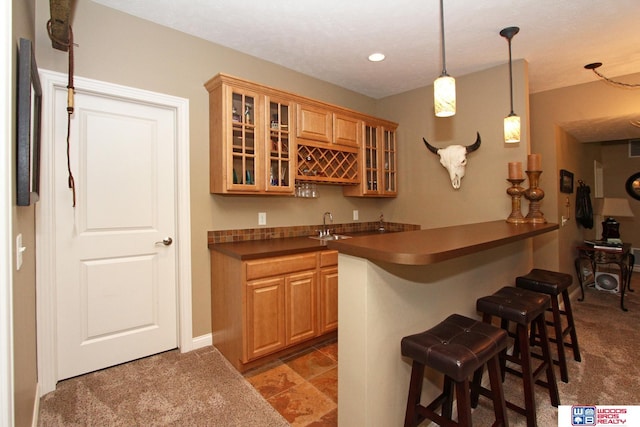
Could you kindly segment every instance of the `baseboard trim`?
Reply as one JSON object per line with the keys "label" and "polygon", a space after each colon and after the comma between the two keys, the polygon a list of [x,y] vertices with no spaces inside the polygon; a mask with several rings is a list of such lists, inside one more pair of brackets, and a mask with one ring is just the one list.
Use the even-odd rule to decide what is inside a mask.
{"label": "baseboard trim", "polygon": [[37,382],[36,385],[34,400],[32,422],[32,427],[38,427],[39,421],[39,413],[40,393],[40,389],[39,391],[40,386]]}
{"label": "baseboard trim", "polygon": [[192,343],[192,348],[189,350],[194,350],[208,346],[212,345],[212,335],[213,334],[210,333],[196,337],[193,338]]}

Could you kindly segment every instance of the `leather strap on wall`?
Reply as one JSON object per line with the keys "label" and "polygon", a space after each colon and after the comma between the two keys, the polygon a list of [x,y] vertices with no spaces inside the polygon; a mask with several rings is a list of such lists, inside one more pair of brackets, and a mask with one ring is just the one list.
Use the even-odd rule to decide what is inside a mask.
{"label": "leather strap on wall", "polygon": [[69,54],[68,67],[68,83],[67,87],[68,91],[67,104],[67,130],[66,145],[68,176],[68,185],[71,190],[72,188],[73,206],[74,208],[76,205],[76,195],[75,182],[71,168],[70,161],[70,131],[71,117],[74,111],[74,55],[73,32],[71,26],[68,27],[68,41],[60,40],[56,39],[52,31],[52,20],[48,20],[47,26],[48,34],[53,43],[66,44],[65,52],[67,49]]}

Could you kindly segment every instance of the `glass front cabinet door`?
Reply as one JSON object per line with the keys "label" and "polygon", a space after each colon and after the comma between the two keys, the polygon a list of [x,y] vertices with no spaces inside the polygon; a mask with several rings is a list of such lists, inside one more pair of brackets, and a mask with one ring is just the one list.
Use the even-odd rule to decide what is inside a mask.
{"label": "glass front cabinet door", "polygon": [[382,162],[382,169],[381,173],[383,186],[379,191],[384,195],[395,196],[397,195],[397,173],[396,144],[396,131],[383,127],[381,131],[382,135],[382,154],[381,158]]}
{"label": "glass front cabinet door", "polygon": [[294,178],[296,154],[295,139],[291,137],[290,123],[292,123],[292,116],[294,109],[292,103],[285,100],[267,96],[265,103],[267,106],[268,120],[268,139],[266,142],[266,191],[271,192],[292,193],[295,187],[294,182]]}
{"label": "glass front cabinet door", "polygon": [[397,155],[396,132],[394,127],[381,124],[365,123],[363,129],[363,138],[360,153],[360,167],[361,181],[359,186],[342,187],[345,196],[374,197],[397,197]]}
{"label": "glass front cabinet door", "polygon": [[291,137],[290,123],[293,117],[293,103],[276,92],[242,80],[220,74],[205,84],[209,92],[210,108],[210,192],[218,194],[226,194],[293,195],[295,186],[292,172],[295,168],[295,138]]}
{"label": "glass front cabinet door", "polygon": [[259,159],[260,151],[258,147],[260,123],[256,121],[257,115],[259,94],[238,90],[234,88],[229,88],[231,100],[231,107],[227,114],[227,121],[230,125],[231,129],[230,154],[228,157],[227,176],[228,189],[239,191],[257,191],[260,187],[260,178]]}

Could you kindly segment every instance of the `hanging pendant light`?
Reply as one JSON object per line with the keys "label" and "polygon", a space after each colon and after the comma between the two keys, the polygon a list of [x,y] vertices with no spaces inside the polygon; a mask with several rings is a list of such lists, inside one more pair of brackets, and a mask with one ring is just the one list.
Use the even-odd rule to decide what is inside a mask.
{"label": "hanging pendant light", "polygon": [[443,64],[442,74],[434,82],[434,99],[435,115],[438,117],[449,117],[455,115],[456,111],[456,100],[455,79],[447,74],[446,67],[445,45],[444,24],[443,0],[440,0],[441,39],[442,59],[442,66]]}
{"label": "hanging pendant light", "polygon": [[519,32],[519,27],[507,27],[500,31],[500,35],[507,39],[509,48],[509,71],[510,93],[510,107],[511,105],[510,113],[504,120],[504,141],[507,143],[516,143],[520,141],[521,129],[520,117],[515,114],[513,110],[513,89],[512,66],[511,41],[514,36]]}

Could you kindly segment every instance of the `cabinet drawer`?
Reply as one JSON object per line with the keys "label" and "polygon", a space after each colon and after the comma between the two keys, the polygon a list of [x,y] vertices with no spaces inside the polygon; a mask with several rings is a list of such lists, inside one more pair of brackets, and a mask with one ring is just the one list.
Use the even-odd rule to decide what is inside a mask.
{"label": "cabinet drawer", "polygon": [[320,253],[320,267],[324,267],[337,265],[338,263],[338,251],[332,251],[334,250],[330,251],[324,251]]}
{"label": "cabinet drawer", "polygon": [[254,279],[286,274],[298,271],[308,270],[312,270],[316,268],[317,259],[316,252],[290,256],[268,258],[246,262],[246,268],[247,280],[254,280]]}

